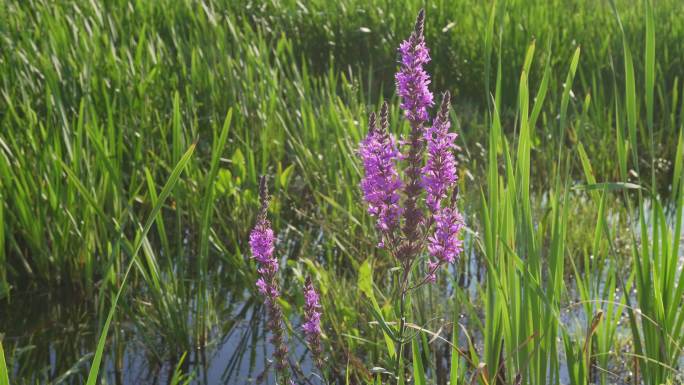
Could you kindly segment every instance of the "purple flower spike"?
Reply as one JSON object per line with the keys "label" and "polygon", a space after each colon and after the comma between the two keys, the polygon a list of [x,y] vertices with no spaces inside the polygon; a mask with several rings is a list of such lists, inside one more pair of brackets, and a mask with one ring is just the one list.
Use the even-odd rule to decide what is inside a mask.
{"label": "purple flower spike", "polygon": [[253,257],[259,263],[264,264],[269,262],[272,258],[274,247],[274,234],[267,220],[261,218],[250,234],[250,238],[249,242]]}
{"label": "purple flower spike", "polygon": [[307,336],[320,335],[321,331],[320,326],[320,314],[319,310],[321,307],[319,300],[319,296],[314,287],[310,279],[307,279],[304,292],[305,302],[305,323],[303,324],[303,328]]}
{"label": "purple flower spike", "polygon": [[[378,128],[375,113],[371,113],[369,121],[369,131],[367,137],[361,142],[359,152],[363,162],[365,173],[360,185],[365,200],[368,204],[368,211],[370,215],[377,217],[377,227],[384,232],[390,232],[397,227],[402,210],[399,204],[400,195],[399,190],[403,187],[396,168],[396,163],[402,157],[397,148],[396,140],[387,132],[387,127]],[[387,106],[383,105],[383,114],[386,114]]]}
{"label": "purple flower spike", "polygon": [[457,182],[456,161],[452,150],[457,147],[453,144],[458,134],[449,132],[450,124],[448,115],[450,104],[450,96],[449,92],[444,92],[443,99],[440,110],[431,126],[425,130],[424,137],[427,143],[427,162],[422,171],[423,175],[422,178],[423,186],[427,192],[426,201],[428,208],[434,212],[439,209],[442,199],[447,196],[447,191]]}
{"label": "purple flower spike", "polygon": [[[435,224],[435,232],[428,240],[428,250],[431,256],[436,258],[438,264],[449,263],[453,263],[456,259],[463,249],[463,241],[459,238],[461,230],[464,226],[464,221],[457,209],[447,207],[440,210],[434,214]],[[436,268],[435,262],[431,262],[430,268]]]}
{"label": "purple flower spike", "polygon": [[249,243],[252,255],[259,265],[257,271],[259,277],[256,282],[257,290],[264,297],[269,320],[267,326],[271,333],[271,342],[275,348],[276,370],[285,383],[289,382],[290,375],[287,363],[288,349],[284,339],[283,318],[282,311],[277,301],[280,294],[277,277],[278,261],[273,255],[275,239],[271,225],[267,218],[268,201],[269,202],[266,180],[263,176],[260,180],[259,193],[261,207],[256,224],[250,235]]}
{"label": "purple flower spike", "polygon": [[410,122],[417,123],[427,121],[429,117],[427,109],[433,105],[433,96],[427,87],[430,83],[430,77],[422,67],[430,61],[429,51],[425,43],[423,34],[424,20],[424,11],[421,10],[416,21],[415,28],[408,40],[403,41],[398,50],[401,57],[401,69],[395,76],[396,85],[398,94],[401,98],[401,108],[405,111],[405,115]]}
{"label": "purple flower spike", "polygon": [[274,234],[271,225],[266,216],[268,200],[265,188],[265,182],[262,181],[263,186],[261,187],[262,201],[262,206],[255,226],[250,235],[249,243],[252,256],[259,264],[257,271],[261,276],[256,283],[260,293],[265,296],[267,300],[273,301],[279,294],[278,288],[274,283],[275,277],[278,270],[278,260],[273,256],[275,240]]}
{"label": "purple flower spike", "polygon": [[305,304],[305,308],[304,317],[305,321],[302,326],[309,347],[311,351],[316,365],[322,373],[324,369],[323,362],[321,341],[320,308],[321,308],[319,296],[312,283],[310,277],[307,277],[304,290]]}
{"label": "purple flower spike", "polygon": [[273,283],[276,274],[278,270],[278,263],[277,259],[273,257],[274,245],[275,240],[272,229],[270,227],[270,222],[266,219],[265,214],[260,214],[257,224],[250,234],[250,238],[249,242],[253,258],[260,264],[257,270],[261,277],[256,282],[259,291],[269,300],[274,300],[278,295],[278,289]]}

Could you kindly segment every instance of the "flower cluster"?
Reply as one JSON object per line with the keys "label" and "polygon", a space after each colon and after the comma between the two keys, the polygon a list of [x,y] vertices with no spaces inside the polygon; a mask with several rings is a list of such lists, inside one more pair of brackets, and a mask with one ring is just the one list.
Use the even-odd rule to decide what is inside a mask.
{"label": "flower cluster", "polygon": [[322,373],[323,371],[323,363],[321,341],[321,328],[320,319],[321,315],[320,310],[321,306],[320,304],[319,295],[314,287],[310,278],[307,278],[304,289],[305,306],[304,313],[305,322],[302,326],[306,339],[308,345],[312,353],[316,365]]}
{"label": "flower cluster", "polygon": [[[430,77],[423,67],[431,60],[423,35],[424,12],[420,11],[415,27],[409,38],[400,44],[400,68],[395,77],[398,95],[401,99],[401,108],[412,129],[406,144],[409,152],[405,155],[401,153],[389,131],[387,104],[383,105],[380,128],[378,130],[375,114],[370,114],[368,136],[361,142],[359,153],[363,162],[365,173],[361,187],[370,214],[377,217],[377,225],[381,232],[381,247],[386,239],[392,240],[390,250],[399,260],[404,271],[410,271],[417,258],[426,251],[429,255],[426,281],[434,281],[437,267],[455,262],[462,249],[462,241],[460,237],[464,222],[456,206],[456,198],[445,203],[447,196],[456,194],[457,166],[455,155],[457,134],[449,131],[452,125],[449,120],[450,92],[444,92],[440,108],[431,124],[429,110],[433,105],[433,94],[429,91]],[[397,161],[406,159],[407,164],[402,174],[397,168]],[[406,291],[409,286],[404,282],[402,286]],[[409,274],[404,274],[404,280],[408,279]],[[401,224],[401,234],[397,231]]]}
{"label": "flower cluster", "polygon": [[305,322],[303,325],[303,329],[306,335],[311,337],[320,336],[321,331],[320,326],[320,314],[319,310],[321,306],[319,301],[319,297],[309,277],[306,282],[304,290],[305,306]]}
{"label": "flower cluster", "polygon": [[453,151],[455,147],[454,141],[458,134],[449,132],[450,122],[448,118],[448,114],[450,105],[450,93],[444,92],[443,99],[440,110],[431,126],[425,130],[424,137],[427,143],[427,161],[423,171],[422,180],[426,193],[426,204],[431,211],[436,212],[439,208],[442,199],[446,197],[448,190],[452,188],[457,180],[456,162]]}
{"label": "flower cluster", "polygon": [[279,294],[277,285],[272,282],[278,270],[278,261],[273,257],[274,245],[274,236],[269,221],[264,217],[260,217],[257,224],[251,233],[249,242],[252,254],[252,256],[260,265],[257,271],[260,276],[257,280],[256,284],[261,294],[268,300],[273,301]]}
{"label": "flower cluster", "polygon": [[[268,315],[267,327],[271,334],[271,342],[275,349],[274,355],[279,384],[295,384],[290,375],[288,360],[288,350],[285,340],[285,330],[283,326],[283,314],[277,299],[280,295],[277,273],[279,269],[278,260],[274,255],[275,245],[274,233],[267,218],[268,203],[269,199],[266,184],[266,180],[263,176],[260,180],[259,193],[261,208],[258,215],[257,222],[250,234],[249,241],[251,256],[258,264],[257,272],[259,276],[256,281],[256,285],[259,292],[264,298]],[[323,366],[323,351],[321,343],[321,308],[319,296],[310,279],[307,278],[304,290],[305,303],[303,331],[317,367],[324,373]]]}
{"label": "flower cluster", "polygon": [[359,153],[364,165],[365,174],[360,184],[365,200],[368,204],[368,213],[378,217],[377,224],[379,229],[385,232],[390,231],[397,226],[402,211],[399,205],[399,190],[403,187],[396,168],[396,164],[400,157],[400,153],[397,148],[396,140],[386,131],[386,127],[377,128],[376,115],[372,113],[369,120],[370,129],[368,135],[361,143]]}
{"label": "flower cluster", "polygon": [[[400,262],[404,273],[396,291],[400,302],[398,341],[396,356],[401,358],[404,343],[403,333],[406,326],[405,303],[407,291],[436,279],[436,271],[442,265],[455,262],[463,249],[463,242],[460,238],[465,223],[456,206],[457,163],[454,155],[456,134],[449,131],[451,125],[449,120],[450,94],[445,91],[439,111],[431,125],[429,109],[433,107],[433,94],[429,91],[430,77],[423,67],[431,60],[423,35],[424,12],[420,11],[412,35],[399,46],[400,68],[395,77],[397,90],[405,117],[409,122],[411,130],[408,138],[401,146],[409,148],[406,156],[402,153],[394,136],[389,133],[389,109],[387,103],[383,103],[378,124],[375,113],[370,113],[368,134],[360,143],[358,154],[363,163],[364,173],[360,186],[369,214],[375,218],[381,237],[380,247],[385,247],[385,241],[390,241],[388,249]],[[258,264],[256,285],[260,294],[264,297],[269,318],[268,325],[275,350],[274,354],[279,383],[292,384],[287,358],[288,350],[284,340],[283,315],[278,300],[280,294],[277,274],[279,269],[278,260],[274,257],[275,237],[267,218],[268,198],[265,179],[261,178],[260,187],[261,210],[249,240],[252,257]],[[304,321],[301,327],[316,364],[324,378],[326,372],[323,367],[321,315],[320,296],[308,277],[304,289]],[[427,275],[416,285],[409,284],[415,261],[423,254],[427,254]],[[397,168],[400,161],[408,163],[402,171]],[[451,195],[452,199],[445,203],[445,198]]]}
{"label": "flower cluster", "polygon": [[460,233],[464,226],[464,222],[460,213],[454,208],[440,208],[434,215],[435,225],[435,232],[428,240],[428,250],[431,256],[436,258],[437,262],[432,260],[428,263],[429,280],[433,282],[436,278],[434,274],[437,268],[442,264],[455,262],[456,258],[463,250],[463,245],[462,241],[459,237]]}

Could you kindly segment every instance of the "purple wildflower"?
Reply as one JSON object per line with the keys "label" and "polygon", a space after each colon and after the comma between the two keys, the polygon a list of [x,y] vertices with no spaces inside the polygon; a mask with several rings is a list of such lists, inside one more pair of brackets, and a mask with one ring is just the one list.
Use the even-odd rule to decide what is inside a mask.
{"label": "purple wildflower", "polygon": [[[269,301],[274,301],[279,294],[279,290],[275,283],[275,277],[278,270],[278,260],[273,256],[275,239],[270,223],[266,216],[268,199],[265,195],[262,199],[262,207],[258,217],[256,225],[250,234],[249,244],[251,250],[252,256],[259,264],[257,271],[260,276],[256,283],[260,293]],[[267,194],[264,190],[260,194]],[[265,187],[260,186],[260,188],[265,189]]]}
{"label": "purple wildflower", "polygon": [[422,209],[418,207],[418,199],[423,189],[421,185],[421,177],[423,154],[423,123],[429,120],[428,110],[433,104],[433,96],[428,88],[430,78],[423,66],[430,61],[429,53],[424,40],[424,10],[421,10],[417,18],[414,30],[406,41],[402,42],[398,50],[401,56],[399,72],[395,76],[397,92],[401,99],[401,107],[411,127],[407,142],[409,146],[407,157],[407,167],[405,171],[406,181],[404,189],[405,198],[403,206],[403,229],[404,239],[397,253],[397,257],[404,262],[404,267],[408,268],[420,249],[420,242],[421,236],[419,226],[424,220],[424,215]]}
{"label": "purple wildflower", "polygon": [[433,122],[432,126],[425,130],[424,137],[427,143],[427,162],[423,170],[422,182],[427,194],[426,200],[428,208],[434,212],[438,210],[442,199],[446,196],[448,191],[455,183],[457,179],[456,166],[456,161],[452,150],[457,146],[453,143],[458,134],[449,132],[450,124],[448,116],[450,104],[450,96],[449,92],[444,92],[443,99],[440,110]]}
{"label": "purple wildflower", "polygon": [[437,258],[436,262],[430,260],[429,270],[433,272],[441,264],[454,262],[463,249],[463,241],[459,238],[461,230],[464,226],[464,222],[462,217],[456,208],[447,207],[439,209],[434,215],[435,223],[435,232],[428,240],[428,250],[431,256]]}
{"label": "purple wildflower", "polygon": [[432,260],[428,260],[428,270],[426,275],[425,282],[432,282],[432,283],[436,282],[436,272],[438,269],[442,264],[441,262],[437,262]]}
{"label": "purple wildflower", "polygon": [[[363,162],[365,173],[360,185],[365,199],[368,204],[368,213],[377,217],[377,226],[384,232],[391,232],[398,224],[401,211],[399,204],[400,195],[398,191],[403,186],[396,168],[396,164],[401,155],[397,148],[396,141],[387,131],[386,127],[377,128],[375,113],[371,113],[369,120],[369,131],[367,137],[361,142],[359,152]],[[386,111],[386,104],[382,109]]]}
{"label": "purple wildflower", "polygon": [[310,279],[307,279],[304,292],[305,302],[305,321],[303,328],[307,336],[316,335],[320,335],[321,331],[320,326],[320,314],[319,310],[321,307],[319,300],[319,296],[314,287]]}
{"label": "purple wildflower", "polygon": [[264,296],[269,319],[267,325],[272,335],[271,342],[275,346],[276,369],[279,375],[283,379],[283,383],[288,383],[290,378],[287,363],[287,356],[288,350],[284,340],[284,330],[282,324],[282,310],[278,304],[279,290],[277,277],[278,265],[277,259],[273,256],[275,239],[271,225],[267,218],[268,200],[268,194],[266,180],[263,176],[260,180],[259,193],[261,206],[256,225],[250,234],[250,245],[252,256],[259,264],[257,271],[259,275],[256,285],[260,293]]}
{"label": "purple wildflower", "polygon": [[[262,294],[268,301],[272,301],[279,297],[279,291],[277,286],[267,282],[264,278],[257,278],[256,285],[260,294]],[[261,273],[261,269],[258,269],[258,272]]]}
{"label": "purple wildflower", "polygon": [[259,218],[259,221],[251,233],[249,242],[253,257],[261,264],[268,264],[272,258],[274,247],[274,235],[269,223],[265,218]]}
{"label": "purple wildflower", "polygon": [[275,238],[269,222],[266,218],[265,214],[259,218],[257,224],[250,234],[250,238],[249,242],[253,258],[260,264],[259,273],[268,276],[276,273],[278,269],[278,262],[273,256]]}
{"label": "purple wildflower", "polygon": [[320,316],[321,318],[319,295],[315,289],[309,276],[307,277],[304,290],[305,304],[305,310],[304,315],[305,321],[302,326],[308,344],[313,356],[315,364],[323,372],[323,365],[321,341],[320,342],[321,333]]}
{"label": "purple wildflower", "polygon": [[425,43],[423,34],[424,12],[422,9],[418,16],[414,30],[408,40],[403,41],[398,50],[401,57],[401,69],[395,76],[397,91],[402,100],[401,107],[405,112],[407,119],[412,122],[423,122],[429,119],[427,109],[433,105],[433,96],[427,87],[430,83],[430,78],[423,66],[430,61],[429,51]]}
{"label": "purple wildflower", "polygon": [[257,278],[256,285],[260,293],[266,297],[269,297],[269,289],[268,285],[264,279],[260,277],[261,278]]}

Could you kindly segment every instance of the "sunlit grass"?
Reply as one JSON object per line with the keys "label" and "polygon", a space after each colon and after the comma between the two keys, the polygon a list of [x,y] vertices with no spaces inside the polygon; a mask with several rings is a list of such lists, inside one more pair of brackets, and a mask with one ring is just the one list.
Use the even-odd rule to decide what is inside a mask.
{"label": "sunlit grass", "polygon": [[[254,267],[243,254],[255,212],[258,175],[269,175],[274,197],[271,216],[283,230],[281,253],[288,258],[285,280],[301,283],[309,273],[322,290],[326,336],[337,377],[350,383],[388,380],[371,367],[392,368],[393,351],[372,312],[392,323],[387,255],[376,252],[373,225],[360,202],[356,145],[364,135],[367,112],[392,97],[397,45],[425,2],[297,1],[234,2],[208,1],[54,2],[35,0],[3,4],[0,12],[0,106],[0,300],[9,301],[28,290],[67,289],[99,310],[91,322],[99,337],[88,382],[96,383],[108,341],[125,337],[114,325],[128,319],[158,360],[171,362],[180,384],[199,350],[210,344],[217,325],[235,323],[224,316],[253,289]],[[646,385],[674,381],[684,342],[683,280],[680,271],[684,156],[682,75],[684,9],[677,0],[649,2],[541,1],[431,2],[427,7],[426,37],[433,56],[434,89],[450,89],[455,96],[454,127],[460,134],[460,189],[469,226],[469,250],[456,273],[473,264],[483,266],[484,278],[471,288],[460,288],[456,277],[440,276],[440,287],[418,292],[412,310],[419,321],[405,361],[416,383],[507,383],[546,384],[567,378],[574,384],[615,382],[607,367],[621,359]],[[290,317],[302,303],[293,286],[285,288]],[[399,110],[390,108],[393,132],[408,133]],[[633,349],[620,357],[617,335],[627,329]],[[581,331],[568,324],[562,313],[575,308]],[[13,341],[5,341],[8,368],[15,366]]]}

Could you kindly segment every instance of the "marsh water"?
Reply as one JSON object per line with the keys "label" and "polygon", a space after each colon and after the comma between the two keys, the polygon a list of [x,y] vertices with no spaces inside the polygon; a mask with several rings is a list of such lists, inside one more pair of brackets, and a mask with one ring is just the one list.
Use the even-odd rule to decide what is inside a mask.
{"label": "marsh water", "polygon": [[[192,372],[193,379],[190,383],[203,384],[274,383],[267,370],[272,349],[263,326],[263,311],[260,305],[242,299],[236,306],[227,305],[236,309],[228,323],[230,328],[216,327],[210,334],[209,342],[206,347],[188,353],[181,362],[180,357],[164,359],[156,355],[155,339],[161,339],[162,330],[157,337],[135,332],[136,328],[131,320],[121,317],[110,332],[103,374],[105,383],[118,384],[167,384],[173,375],[177,365],[185,372]],[[8,366],[20,383],[38,383],[51,384],[84,382],[95,348],[99,331],[98,320],[92,301],[86,298],[78,298],[67,292],[52,292],[48,293],[23,293],[14,295],[0,316],[0,322],[4,335],[4,341],[10,361]],[[296,341],[290,341],[296,355],[304,355],[304,346]],[[302,370],[310,371],[309,363],[305,361],[300,363]]]}
{"label": "marsh water", "polygon": [[[211,330],[203,347],[186,352],[169,347],[165,330],[155,329],[155,325],[146,325],[145,317],[137,316],[124,306],[110,330],[102,374],[103,384],[168,384],[177,370],[188,375],[191,384],[274,384],[271,366],[272,347],[268,342],[269,336],[265,326],[265,312],[260,302],[251,297],[248,290],[237,288],[233,282],[223,281],[226,287],[212,292],[221,294],[222,298],[215,298],[215,313],[221,318]],[[98,309],[98,291],[88,294],[56,289],[48,292],[42,291],[13,292],[0,313],[0,328],[13,377],[21,380],[17,384],[39,384],[84,383],[106,310]],[[448,273],[458,278],[453,280],[468,297],[477,298],[485,278],[484,266],[471,246],[471,251],[457,267],[451,267]],[[299,335],[300,319],[290,319],[291,331],[289,341],[293,366],[312,384],[321,383],[314,370],[306,348]],[[567,277],[568,294],[561,315],[564,326],[581,334],[588,321],[577,294],[573,291],[575,284],[572,277]],[[616,374],[616,383],[625,383],[629,378],[629,366],[616,352],[615,367],[604,369]],[[625,313],[617,331],[617,339],[627,341],[631,337]],[[482,335],[474,331],[472,337],[477,348],[482,345]],[[189,325],[194,325],[193,312],[181,315]],[[561,383],[568,383],[566,369],[562,368]],[[679,250],[680,260],[684,259],[684,238]],[[464,312],[459,321],[469,328]],[[444,291],[451,292],[455,289],[447,284]],[[371,361],[365,365],[369,368],[374,366]],[[472,237],[467,238],[468,243],[472,245]],[[145,288],[132,288],[129,292]],[[633,293],[629,293],[634,303]]]}

